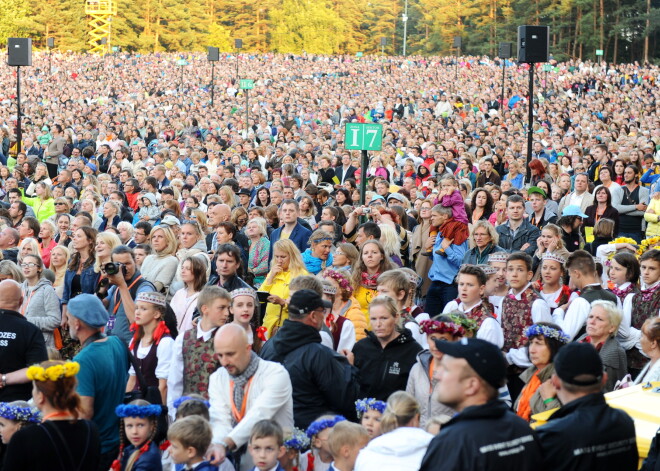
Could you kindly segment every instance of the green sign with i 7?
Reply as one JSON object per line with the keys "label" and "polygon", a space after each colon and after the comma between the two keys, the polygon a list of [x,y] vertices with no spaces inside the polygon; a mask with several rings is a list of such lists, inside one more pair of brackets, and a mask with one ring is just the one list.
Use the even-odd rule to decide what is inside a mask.
{"label": "green sign with i 7", "polygon": [[382,125],[370,123],[347,123],[345,126],[345,149],[350,150],[356,150],[379,151],[382,149]]}

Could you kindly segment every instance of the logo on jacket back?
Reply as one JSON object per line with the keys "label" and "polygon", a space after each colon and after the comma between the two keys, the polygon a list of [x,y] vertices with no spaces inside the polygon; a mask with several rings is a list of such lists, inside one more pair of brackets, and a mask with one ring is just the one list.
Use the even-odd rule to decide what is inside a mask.
{"label": "logo on jacket back", "polygon": [[398,375],[400,374],[400,370],[399,363],[395,361],[389,369],[389,374],[394,375]]}

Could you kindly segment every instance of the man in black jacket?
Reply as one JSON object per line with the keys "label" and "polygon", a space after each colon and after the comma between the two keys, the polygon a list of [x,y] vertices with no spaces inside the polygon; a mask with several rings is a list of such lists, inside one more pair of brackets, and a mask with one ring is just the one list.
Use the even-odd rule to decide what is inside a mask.
{"label": "man in black jacket", "polygon": [[506,362],[496,345],[480,339],[464,338],[457,342],[435,341],[437,347],[443,354],[438,380],[441,386],[436,391],[434,399],[458,411],[457,415],[448,422],[431,442],[421,464],[420,471],[434,471],[447,470],[455,471],[492,470],[523,471],[544,469],[539,442],[529,424],[510,411],[506,404],[498,399],[498,389],[503,386],[506,378]]}
{"label": "man in black jacket", "polygon": [[320,415],[331,412],[343,415],[350,419],[356,418],[354,402],[358,399],[359,387],[356,369],[349,364],[346,358],[322,345],[319,332],[324,322],[326,309],[330,309],[330,304],[314,291],[305,289],[296,292],[292,295],[289,305],[289,319],[285,320],[276,335],[265,344],[261,352],[262,359],[282,363],[289,373],[293,388],[294,426],[304,430]]}
{"label": "man in black jacket", "polygon": [[624,411],[612,408],[606,403],[602,391],[607,379],[599,353],[589,343],[570,343],[560,350],[554,360],[556,373],[552,376],[551,381],[563,406],[551,416],[547,424],[539,427],[537,431],[548,469],[555,471],[566,470],[598,470],[635,471],[638,467],[638,454],[634,422]]}
{"label": "man in black jacket", "polygon": [[0,282],[0,402],[10,402],[16,400],[28,400],[31,396],[32,385],[25,375],[28,367],[48,359],[44,338],[39,328],[30,322],[18,312],[23,301],[20,285],[11,279]]}

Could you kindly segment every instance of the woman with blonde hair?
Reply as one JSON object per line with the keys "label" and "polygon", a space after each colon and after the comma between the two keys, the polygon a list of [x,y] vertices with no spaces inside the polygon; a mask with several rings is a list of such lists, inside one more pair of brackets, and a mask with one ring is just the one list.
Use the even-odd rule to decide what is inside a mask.
{"label": "woman with blonde hair", "polygon": [[55,209],[54,204],[55,200],[53,197],[50,185],[42,181],[35,185],[35,192],[36,196],[34,197],[23,196],[22,201],[27,205],[32,207],[38,221],[41,222],[51,217],[55,214]]}
{"label": "woman with blonde hair", "polygon": [[265,277],[268,273],[268,260],[270,248],[270,241],[266,236],[267,232],[266,219],[258,217],[251,220],[247,223],[245,232],[249,240],[249,244],[248,263],[247,268],[248,272],[254,276],[253,286],[258,289],[264,281]]}
{"label": "woman with blonde hair", "polygon": [[259,290],[270,293],[268,304],[263,322],[263,326],[267,327],[267,338],[270,338],[288,316],[288,308],[286,300],[289,296],[289,285],[293,279],[300,276],[309,275],[304,263],[300,252],[294,243],[288,239],[280,239],[273,245],[273,255],[269,272]]}
{"label": "woman with blonde hair", "polygon": [[19,266],[22,262],[24,257],[28,255],[35,255],[41,258],[41,249],[37,240],[30,237],[25,239],[20,243],[19,248],[17,260]]}
{"label": "woman with blonde hair", "polygon": [[163,293],[167,291],[176,274],[178,264],[178,260],[175,255],[178,246],[176,237],[170,228],[166,226],[158,226],[151,231],[151,245],[153,249],[153,253],[145,258],[142,264],[141,271],[143,277],[154,285],[158,291]]}
{"label": "woman with blonde hair", "polygon": [[380,225],[381,234],[380,241],[386,253],[395,264],[399,267],[403,267],[403,262],[400,257],[401,241],[393,226],[385,224]]}
{"label": "woman with blonde hair", "polygon": [[299,202],[300,210],[300,218],[306,221],[314,231],[317,225],[316,216],[318,212],[317,208],[310,196],[303,196]]}
{"label": "woman with blonde hair", "polygon": [[359,454],[354,467],[354,471],[368,471],[376,469],[396,469],[402,471],[415,471],[419,469],[427,448],[434,435],[419,428],[420,414],[420,405],[414,397],[403,391],[397,391],[388,398],[386,407],[381,418],[380,425],[381,435],[373,439]]}
{"label": "woman with blonde hair", "polygon": [[57,232],[57,228],[52,219],[44,221],[40,224],[39,239],[41,239],[40,248],[40,254],[46,268],[50,268],[50,258],[52,250],[58,245],[54,238]]}
{"label": "woman with blonde hair", "polygon": [[59,245],[54,247],[50,254],[50,269],[55,273],[55,281],[53,285],[56,291],[57,296],[62,299],[64,280],[70,256],[70,250],[65,246]]}
{"label": "woman with blonde hair", "polygon": [[236,198],[230,186],[225,185],[220,188],[218,192],[223,203],[233,208],[237,205]]}
{"label": "woman with blonde hair", "polygon": [[25,193],[31,197],[36,195],[36,186],[39,182],[43,182],[50,187],[53,184],[51,180],[48,175],[48,170],[46,164],[40,161],[36,166],[34,176],[33,174],[32,182],[27,189]]}

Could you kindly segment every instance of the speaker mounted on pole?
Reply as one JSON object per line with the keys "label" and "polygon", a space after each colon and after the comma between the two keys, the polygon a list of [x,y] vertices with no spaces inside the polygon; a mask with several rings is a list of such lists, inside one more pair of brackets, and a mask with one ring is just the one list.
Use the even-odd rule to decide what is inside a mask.
{"label": "speaker mounted on pole", "polygon": [[208,47],[208,52],[207,57],[208,61],[213,61],[211,62],[219,61],[219,48],[215,47]]}
{"label": "speaker mounted on pole", "polygon": [[21,67],[26,66],[32,66],[32,39],[28,38],[8,38],[7,42],[8,52],[8,59],[7,64],[10,66],[17,66]]}
{"label": "speaker mounted on pole", "polygon": [[510,42],[500,42],[499,45],[498,53],[498,57],[502,59],[507,59],[511,58],[512,54],[512,43]]}
{"label": "speaker mounted on pole", "polygon": [[522,25],[518,27],[518,61],[522,63],[536,63],[547,62],[549,57],[549,26],[538,26]]}
{"label": "speaker mounted on pole", "polygon": [[453,47],[456,48],[461,49],[462,47],[462,37],[460,36],[455,36],[453,39]]}

